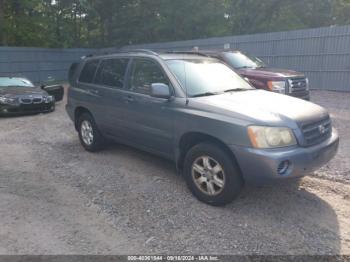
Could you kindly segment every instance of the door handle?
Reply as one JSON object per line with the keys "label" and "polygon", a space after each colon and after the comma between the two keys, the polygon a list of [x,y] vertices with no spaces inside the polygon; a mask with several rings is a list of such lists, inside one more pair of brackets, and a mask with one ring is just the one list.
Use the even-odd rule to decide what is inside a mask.
{"label": "door handle", "polygon": [[89,91],[90,93],[95,95],[99,95],[99,91],[95,89],[90,89]]}

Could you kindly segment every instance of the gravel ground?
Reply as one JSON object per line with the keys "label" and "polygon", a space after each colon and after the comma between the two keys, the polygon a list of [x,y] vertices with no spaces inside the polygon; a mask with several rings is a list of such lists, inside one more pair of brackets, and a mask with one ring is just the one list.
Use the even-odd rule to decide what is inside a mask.
{"label": "gravel ground", "polygon": [[350,157],[350,135],[349,131],[350,109],[350,94],[327,92],[313,92],[313,100],[329,109],[342,138],[339,154],[325,167],[312,176],[302,179],[299,183],[291,182],[261,187],[247,187],[236,201],[225,207],[212,207],[199,202],[189,193],[182,178],[177,175],[173,164],[152,155],[122,145],[111,145],[104,151],[93,154],[83,151],[72,123],[65,114],[63,103],[58,104],[56,111],[51,114],[14,118],[1,119],[0,144],[2,154],[0,161],[0,254],[170,254],[196,254],[350,254],[350,187],[349,183]]}

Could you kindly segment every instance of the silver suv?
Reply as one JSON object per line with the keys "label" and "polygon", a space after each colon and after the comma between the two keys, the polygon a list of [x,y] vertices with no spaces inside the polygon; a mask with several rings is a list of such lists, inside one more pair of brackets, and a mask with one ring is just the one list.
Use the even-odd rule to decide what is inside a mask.
{"label": "silver suv", "polygon": [[84,59],[71,72],[66,110],[75,124],[82,146],[89,151],[96,151],[102,148],[107,139],[139,148],[174,161],[186,180],[191,191],[200,200],[212,205],[223,205],[232,201],[239,193],[245,182],[261,183],[265,181],[300,177],[310,173],[329,161],[337,152],[339,141],[337,132],[332,128],[330,116],[324,108],[310,102],[262,90],[257,90],[228,67],[217,59],[190,53],[166,53],[160,54],[145,50],[139,50],[98,56],[91,56]]}

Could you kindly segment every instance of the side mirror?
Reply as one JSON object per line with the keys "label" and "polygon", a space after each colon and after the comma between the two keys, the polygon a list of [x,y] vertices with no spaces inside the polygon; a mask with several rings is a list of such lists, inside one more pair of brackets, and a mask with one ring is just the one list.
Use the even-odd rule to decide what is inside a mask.
{"label": "side mirror", "polygon": [[151,86],[151,96],[154,97],[158,98],[169,99],[171,96],[171,94],[169,86],[165,84],[161,83],[153,83]]}
{"label": "side mirror", "polygon": [[40,88],[44,90],[46,85],[44,84],[42,84],[41,83]]}
{"label": "side mirror", "polygon": [[59,85],[43,86],[42,84],[41,88],[46,91],[49,95],[52,95],[55,99],[56,102],[63,100],[64,93],[64,89],[63,86]]}

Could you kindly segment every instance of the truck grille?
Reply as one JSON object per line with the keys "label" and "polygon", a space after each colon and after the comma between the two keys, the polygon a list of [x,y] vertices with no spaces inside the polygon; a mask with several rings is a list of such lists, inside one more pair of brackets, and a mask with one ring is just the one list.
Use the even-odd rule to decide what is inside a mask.
{"label": "truck grille", "polygon": [[321,120],[306,124],[303,124],[301,127],[305,142],[305,146],[310,146],[321,143],[322,142],[331,136],[332,130],[331,118],[327,117]]}
{"label": "truck grille", "polygon": [[294,93],[306,91],[308,87],[308,83],[305,77],[299,77],[297,78],[292,78],[288,80],[289,87],[289,91],[290,93]]}

